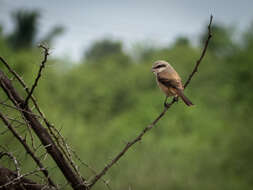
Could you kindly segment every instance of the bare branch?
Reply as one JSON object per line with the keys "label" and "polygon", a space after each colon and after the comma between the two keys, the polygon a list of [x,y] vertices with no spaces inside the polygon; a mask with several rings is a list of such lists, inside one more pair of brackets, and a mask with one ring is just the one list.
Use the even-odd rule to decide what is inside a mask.
{"label": "bare branch", "polygon": [[195,66],[192,72],[189,76],[188,79],[184,85],[184,88],[186,88],[190,82],[193,76],[198,70],[198,68],[201,62],[205,55],[209,42],[212,36],[211,30],[211,26],[213,18],[212,14],[210,17],[210,21],[208,27],[208,36],[205,42],[204,49],[203,47],[202,53],[200,57],[197,61]]}
{"label": "bare branch", "polygon": [[22,78],[12,69],[11,68],[8,64],[4,59],[4,57],[3,59],[0,55],[0,59],[1,61],[6,67],[15,77],[16,79],[17,77],[17,79],[22,85],[25,89],[26,90],[28,90],[28,88],[25,84]]}
{"label": "bare branch", "polygon": [[[14,76],[20,83],[23,87],[27,93],[28,94],[30,94],[29,88],[28,87],[25,83],[21,76],[18,75],[9,65],[4,59],[5,58],[0,57],[0,59],[2,62],[6,67],[9,71],[9,72],[13,74]],[[43,119],[44,120],[46,120],[37,103],[34,97],[33,96],[32,94],[31,97],[31,98],[37,110]],[[47,123],[49,122],[45,121],[45,123]],[[3,102],[1,103],[6,103],[4,102]]]}
{"label": "bare branch", "polygon": [[1,118],[3,122],[8,128],[12,133],[24,147],[26,151],[33,159],[39,167],[45,176],[47,178],[50,185],[56,187],[56,186],[53,182],[49,176],[48,172],[37,157],[34,154],[27,144],[25,140],[18,134],[12,126],[4,115],[0,112],[0,118]]}
{"label": "bare branch", "polygon": [[6,116],[7,119],[13,122],[15,122],[19,124],[21,125],[19,126],[25,125],[25,123],[21,121],[20,122],[17,118],[13,118]]}
{"label": "bare branch", "polygon": [[177,100],[178,99],[174,98],[171,103],[169,103],[155,120],[149,125],[145,128],[144,129],[136,138],[126,144],[122,151],[108,164],[106,166],[101,172],[92,179],[90,185],[89,183],[89,187],[92,187],[102,176],[106,174],[107,170],[111,168],[127,151],[130,147],[142,139],[143,135],[154,127],[158,121],[162,118],[167,111]]}
{"label": "bare branch", "polygon": [[36,87],[41,76],[42,71],[45,66],[45,64],[47,61],[47,60],[49,53],[49,48],[46,47],[42,45],[40,45],[38,46],[44,50],[44,58],[42,62],[41,63],[37,76],[33,85],[30,92],[26,98],[25,100],[25,104],[26,106],[35,89],[35,87]]}
{"label": "bare branch", "polygon": [[13,162],[15,166],[17,175],[19,178],[20,174],[20,170],[19,163],[16,158],[17,157],[13,156],[13,154],[9,152],[0,152],[0,159],[4,156],[6,156],[10,158]]}
{"label": "bare branch", "polygon": [[29,114],[31,111],[29,107],[25,102],[22,97],[21,97],[13,86],[10,80],[6,77],[4,73],[0,70],[0,82],[1,86],[6,94],[9,98],[14,104],[16,107],[26,110],[21,112],[29,123],[33,130],[40,140],[48,152],[54,160],[65,177],[71,184],[74,189],[82,190],[83,189],[87,189],[87,188],[84,183],[84,179],[76,175],[62,153],[57,146],[51,137],[48,132],[41,124],[37,118],[33,114]]}
{"label": "bare branch", "polygon": [[26,124],[25,126],[26,126],[30,136],[31,141],[31,145],[34,151],[35,149],[36,151],[35,144],[35,143],[31,129],[31,127],[29,123],[23,115],[22,116],[22,117]]}
{"label": "bare branch", "polygon": [[[173,100],[168,104],[166,106],[159,116],[149,125],[134,139],[126,144],[122,151],[116,155],[114,159],[109,163],[106,166],[101,172],[92,179],[89,185],[89,189],[90,188],[104,175],[105,175],[108,170],[109,169],[126,153],[129,148],[133,146],[136,142],[140,141],[145,133],[152,129],[160,119],[164,116],[167,111],[174,103],[178,101],[178,99],[177,98],[173,98]],[[193,76],[197,71],[198,67],[202,60],[205,54],[210,40],[212,36],[211,33],[211,26],[213,17],[211,14],[210,18],[210,22],[208,26],[208,35],[204,48],[198,61],[197,61],[193,71],[190,75],[187,81],[184,86],[186,88],[190,82]]]}
{"label": "bare branch", "polygon": [[[35,98],[34,98],[32,94],[31,97],[30,97],[35,107],[39,114],[40,115],[37,115],[31,112],[30,113],[42,118],[44,122],[48,128],[50,133],[53,137],[58,146],[61,150],[65,157],[69,161],[70,161],[72,167],[79,176],[81,176],[80,173],[76,170],[76,166],[75,165],[71,159],[68,153],[67,154],[67,149],[65,145],[67,145],[63,138],[60,134],[58,130],[46,119],[42,111],[41,111]],[[25,83],[21,76],[18,75],[1,56],[0,59],[9,71],[9,72],[13,74],[14,76],[24,88],[28,95],[31,94],[28,87]],[[28,112],[26,110],[22,109],[3,103],[0,102],[0,104],[2,104],[8,107],[19,110],[20,111],[24,111]],[[61,144],[58,138],[57,139],[57,135],[58,135],[60,138],[64,147]],[[54,132],[54,131],[58,134],[56,135]],[[64,149],[65,146],[66,150]]]}
{"label": "bare branch", "polygon": [[[82,160],[81,159],[73,149],[70,149],[70,150],[73,154],[75,157],[81,164],[82,165],[86,167],[95,175],[97,175],[97,172],[94,170],[96,169],[94,169],[89,165]],[[102,178],[101,179],[107,188],[110,190],[111,188],[109,184],[109,180],[106,180]]]}
{"label": "bare branch", "polygon": [[22,112],[27,112],[25,113],[31,114],[37,117],[41,117],[41,116],[36,114],[32,112],[28,112],[27,110],[17,107],[10,105],[6,103],[0,102],[1,105],[14,109]]}
{"label": "bare branch", "polygon": [[[41,185],[34,182],[30,180],[25,178],[26,176],[33,175],[41,170],[41,168],[35,170],[22,175],[17,176],[17,174],[6,168],[4,168],[0,166],[0,176],[3,177],[3,175],[4,175],[6,183],[5,183],[2,185],[0,185],[0,189],[8,189],[6,188],[12,187],[16,184],[21,184],[14,189],[21,189],[19,188],[26,189],[50,189],[45,187],[47,186],[44,185]],[[7,181],[6,179],[12,179]],[[9,188],[11,189],[13,188]]]}

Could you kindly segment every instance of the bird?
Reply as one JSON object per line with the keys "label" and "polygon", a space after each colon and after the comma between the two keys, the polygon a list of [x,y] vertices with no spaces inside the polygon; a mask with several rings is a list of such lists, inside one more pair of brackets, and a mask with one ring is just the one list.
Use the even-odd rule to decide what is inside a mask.
{"label": "bird", "polygon": [[189,106],[195,105],[183,94],[184,87],[183,87],[181,79],[179,75],[173,67],[167,62],[163,60],[157,60],[159,61],[155,61],[152,67],[152,69],[151,71],[155,74],[156,78],[157,84],[161,90],[165,93],[166,97],[164,102],[164,106],[167,106],[167,101],[168,97],[173,96],[177,98],[178,97],[180,97],[188,107]]}

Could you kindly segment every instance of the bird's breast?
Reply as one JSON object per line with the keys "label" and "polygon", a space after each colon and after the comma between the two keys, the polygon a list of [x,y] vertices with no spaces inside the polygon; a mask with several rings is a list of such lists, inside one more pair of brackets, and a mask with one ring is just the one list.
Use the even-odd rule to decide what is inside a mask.
{"label": "bird's breast", "polygon": [[157,80],[156,80],[159,87],[164,93],[166,96],[175,96],[176,94],[176,93],[175,89],[174,89],[170,87],[168,87],[164,85]]}

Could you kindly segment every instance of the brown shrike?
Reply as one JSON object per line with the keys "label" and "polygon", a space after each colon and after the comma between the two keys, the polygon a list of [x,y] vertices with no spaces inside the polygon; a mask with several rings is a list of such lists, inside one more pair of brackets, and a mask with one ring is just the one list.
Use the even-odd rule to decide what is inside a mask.
{"label": "brown shrike", "polygon": [[192,106],[193,104],[183,93],[184,88],[182,84],[181,79],[177,72],[175,70],[169,63],[165,61],[160,60],[155,62],[152,68],[152,71],[156,76],[157,83],[161,90],[165,93],[166,97],[164,104],[165,106],[167,105],[166,102],[168,97],[171,96],[177,97],[179,96],[184,102],[187,106]]}

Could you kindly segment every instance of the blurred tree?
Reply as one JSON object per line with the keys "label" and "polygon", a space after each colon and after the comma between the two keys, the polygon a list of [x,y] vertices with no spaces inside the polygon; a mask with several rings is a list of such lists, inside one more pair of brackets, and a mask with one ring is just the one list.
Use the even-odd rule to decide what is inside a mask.
{"label": "blurred tree", "polygon": [[[247,106],[252,106],[253,98],[253,92],[251,88],[253,81],[253,53],[252,55],[253,49],[253,23],[250,28],[243,34],[241,42],[242,43],[240,47],[235,53],[228,58],[227,63],[229,65],[230,71],[230,78],[234,79],[233,81],[235,93],[234,92],[235,101],[245,102]],[[240,88],[239,92],[238,88]]]}
{"label": "blurred tree", "polygon": [[61,26],[55,26],[52,30],[47,33],[49,34],[47,34],[39,41],[44,42],[48,42],[46,43],[50,45],[56,37],[60,35],[64,32],[64,28]]}
{"label": "blurred tree", "polygon": [[17,49],[22,48],[30,48],[34,44],[38,31],[38,24],[39,12],[37,11],[30,11],[30,12],[22,10],[17,10],[19,11],[15,12],[14,11],[13,18],[15,24],[15,28],[12,34],[10,34],[9,39],[11,46]]}
{"label": "blurred tree", "polygon": [[108,39],[103,39],[105,40],[95,42],[91,47],[86,53],[86,58],[89,60],[95,59],[94,60],[110,55],[117,54],[121,54],[122,52],[122,46],[121,42],[117,41],[113,41]]}
{"label": "blurred tree", "polygon": [[[212,31],[213,37],[208,48],[211,52],[218,56],[223,56],[232,53],[235,47],[232,36],[233,32],[234,31],[232,27],[225,27],[218,24],[214,24],[212,27]],[[207,29],[205,29],[202,34],[200,38],[200,41],[202,45],[204,45],[207,33]]]}
{"label": "blurred tree", "polygon": [[189,46],[190,44],[190,42],[188,38],[183,36],[181,36],[177,38],[174,44],[176,46]]}
{"label": "blurred tree", "polygon": [[0,36],[2,36],[3,28],[1,24],[0,27]]}
{"label": "blurred tree", "polygon": [[244,33],[242,41],[243,41],[243,46],[245,49],[250,48],[252,48],[253,44],[253,21],[250,26],[246,32]]}
{"label": "blurred tree", "polygon": [[124,52],[122,47],[122,43],[119,41],[114,41],[109,39],[105,39],[103,40],[95,42],[86,52],[85,55],[86,60],[93,63],[103,63],[105,58],[110,58],[118,61],[118,63],[124,64],[129,62],[129,56],[127,56]]}
{"label": "blurred tree", "polygon": [[13,13],[13,20],[15,24],[14,29],[14,30],[8,37],[9,44],[15,49],[30,48],[40,42],[45,42],[49,44],[51,43],[53,39],[63,33],[63,27],[59,26],[58,26],[54,28],[45,35],[46,36],[41,39],[43,40],[38,40],[39,25],[38,23],[40,16],[40,14],[38,10],[34,10],[30,11],[26,10],[19,10]]}

